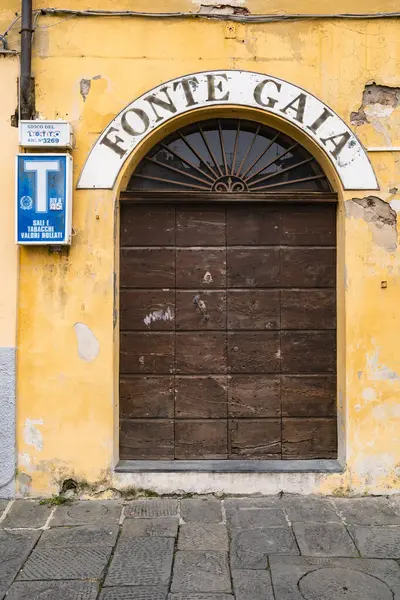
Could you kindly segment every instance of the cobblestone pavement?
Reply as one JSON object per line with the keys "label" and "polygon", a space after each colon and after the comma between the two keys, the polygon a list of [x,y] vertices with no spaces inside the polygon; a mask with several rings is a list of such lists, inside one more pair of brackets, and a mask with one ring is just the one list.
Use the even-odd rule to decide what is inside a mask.
{"label": "cobblestone pavement", "polygon": [[219,499],[212,497],[138,499],[130,502],[106,501],[76,501],[53,508],[30,500],[0,501],[0,599],[19,600],[400,600],[400,497],[328,498],[285,496]]}

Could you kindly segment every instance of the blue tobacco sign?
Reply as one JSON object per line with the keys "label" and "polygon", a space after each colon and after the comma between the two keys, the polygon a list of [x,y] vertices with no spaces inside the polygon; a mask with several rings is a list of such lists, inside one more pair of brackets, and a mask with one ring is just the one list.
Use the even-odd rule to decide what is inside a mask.
{"label": "blue tobacco sign", "polygon": [[17,154],[16,177],[16,240],[18,244],[35,245],[62,245],[71,243],[72,191],[72,157],[67,154]]}

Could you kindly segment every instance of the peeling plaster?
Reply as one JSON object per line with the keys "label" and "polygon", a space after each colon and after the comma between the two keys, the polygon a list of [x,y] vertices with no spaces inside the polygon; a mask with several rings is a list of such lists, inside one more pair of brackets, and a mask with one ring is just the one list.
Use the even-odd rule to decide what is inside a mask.
{"label": "peeling plaster", "polygon": [[26,453],[19,453],[18,456],[18,464],[20,467],[29,468],[31,465],[31,458],[29,454],[25,452]]}
{"label": "peeling plaster", "polygon": [[375,418],[379,420],[384,420],[394,418],[400,418],[400,404],[381,404],[373,408],[372,413]]}
{"label": "peeling plaster", "polygon": [[24,425],[24,429],[23,433],[24,437],[24,440],[26,444],[34,447],[37,451],[42,451],[43,447],[43,437],[41,431],[35,426],[39,425],[43,425],[43,419],[37,419],[35,420],[27,418]]}
{"label": "peeling plaster", "polygon": [[229,15],[233,15],[237,14],[246,15],[250,14],[250,12],[247,8],[239,7],[235,4],[209,4],[201,3],[199,10],[199,14],[208,14]]}
{"label": "peeling plaster", "polygon": [[[205,6],[221,6],[213,0],[192,0],[192,3],[196,5]],[[246,0],[230,0],[229,5],[229,6],[238,7],[243,6],[246,4]]]}
{"label": "peeling plaster", "polygon": [[91,81],[90,79],[82,78],[80,81],[80,93],[82,97],[84,102],[85,102],[90,90],[91,86]]}
{"label": "peeling plaster", "polygon": [[362,98],[362,102],[358,111],[352,112],[350,116],[351,124],[356,126],[371,123],[373,126],[376,119],[386,119],[400,104],[400,88],[380,85],[374,83],[365,86]]}
{"label": "peeling plaster", "polygon": [[365,220],[372,234],[374,242],[385,249],[390,252],[394,252],[397,247],[397,215],[390,204],[375,196],[370,196],[363,198],[354,198],[345,202],[347,217]]}
{"label": "peeling plaster", "polygon": [[367,455],[362,452],[360,456],[356,461],[355,470],[359,476],[371,479],[387,476],[392,470],[395,465],[393,455],[386,453]]}
{"label": "peeling plaster", "polygon": [[91,82],[96,80],[101,79],[101,75],[97,75],[91,78],[82,78],[80,81],[80,93],[82,97],[84,102],[85,102],[90,91],[91,87]]}
{"label": "peeling plaster", "polygon": [[368,375],[370,380],[399,380],[400,376],[394,371],[385,365],[379,362],[379,349],[375,349],[375,351],[371,354],[367,355],[367,366],[369,371]]}
{"label": "peeling plaster", "polygon": [[364,401],[368,403],[374,401],[376,398],[376,393],[375,389],[371,387],[366,387],[368,388],[364,388],[362,392],[362,397]]}
{"label": "peeling plaster", "polygon": [[74,329],[76,334],[78,346],[78,354],[80,358],[88,362],[92,361],[98,356],[100,348],[100,344],[96,337],[92,331],[88,326],[83,323],[79,322],[74,324]]}
{"label": "peeling plaster", "polygon": [[19,489],[19,493],[23,496],[29,496],[31,491],[32,480],[31,476],[25,473],[21,473],[17,476],[17,480]]}

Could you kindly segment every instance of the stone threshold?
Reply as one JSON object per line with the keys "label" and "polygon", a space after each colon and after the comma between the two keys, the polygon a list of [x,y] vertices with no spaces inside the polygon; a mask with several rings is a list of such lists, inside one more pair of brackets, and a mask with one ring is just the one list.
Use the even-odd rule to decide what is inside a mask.
{"label": "stone threshold", "polygon": [[115,467],[115,473],[142,473],[191,472],[218,473],[333,473],[340,473],[344,471],[345,467],[337,459],[315,459],[311,460],[178,460],[155,461],[153,460],[120,460]]}

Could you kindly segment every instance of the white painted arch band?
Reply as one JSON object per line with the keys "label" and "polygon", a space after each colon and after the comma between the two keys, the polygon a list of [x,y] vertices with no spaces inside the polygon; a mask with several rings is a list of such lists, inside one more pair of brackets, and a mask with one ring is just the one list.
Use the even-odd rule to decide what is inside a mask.
{"label": "white painted arch band", "polygon": [[174,117],[207,106],[224,106],[235,105],[256,108],[281,117],[313,139],[329,158],[345,190],[379,190],[377,180],[367,154],[360,142],[343,120],[331,109],[312,94],[291,83],[265,74],[235,70],[221,70],[196,73],[182,76],[162,84],[145,93],[126,107],[112,120],[99,137],[89,155],[78,183],[78,189],[112,189],[124,164],[139,143],[153,131]]}

